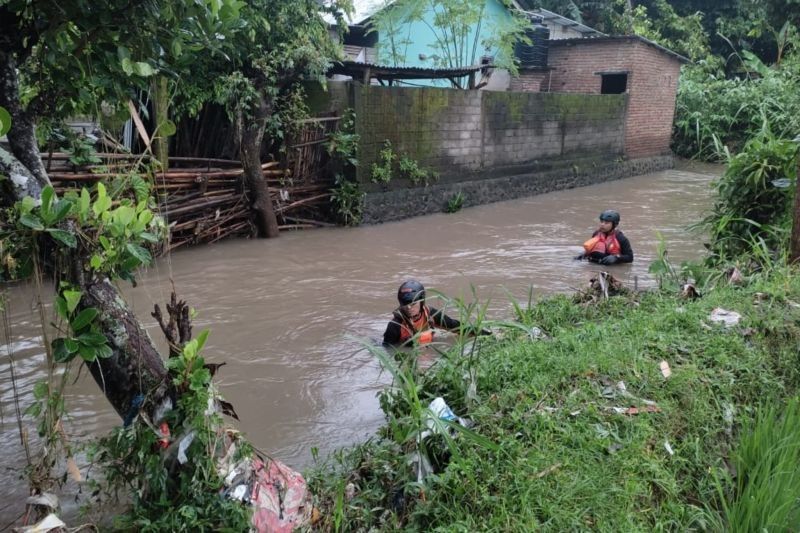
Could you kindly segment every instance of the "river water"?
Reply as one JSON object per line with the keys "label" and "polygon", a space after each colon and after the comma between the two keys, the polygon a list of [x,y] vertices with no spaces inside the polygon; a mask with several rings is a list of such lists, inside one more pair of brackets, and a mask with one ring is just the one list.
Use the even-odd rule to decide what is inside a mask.
{"label": "river water", "polygon": [[[473,286],[479,300],[491,299],[489,319],[507,318],[511,313],[507,292],[524,301],[531,285],[536,296],[584,287],[596,266],[572,260],[594,228],[600,211],[612,207],[622,212],[621,228],[630,239],[636,255],[635,264],[611,267],[612,273],[629,285],[654,286],[646,270],[654,257],[660,232],[675,262],[702,255],[701,238],[686,231],[686,226],[700,219],[710,203],[709,183],[719,169],[705,167],[660,172],[598,185],[466,209],[458,213],[434,215],[369,227],[324,229],[284,234],[276,240],[237,240],[181,251],[161,260],[142,276],[139,286],[124,291],[152,337],[163,345],[161,332],[150,314],[154,304],[167,302],[173,282],[179,296],[197,310],[194,330],[211,329],[205,353],[208,362],[228,362],[216,376],[222,393],[235,407],[241,419],[240,428],[258,448],[298,469],[311,464],[312,446],[323,456],[337,448],[368,439],[383,421],[376,394],[389,380],[355,338],[379,340],[394,307],[398,284],[410,277],[449,295],[471,299]],[[22,511],[26,485],[19,477],[26,462],[16,424],[8,358],[3,354],[0,364],[0,465],[0,529]],[[9,315],[21,408],[31,404],[33,384],[46,375],[32,287],[16,286],[9,289]],[[70,389],[66,432],[76,442],[102,433],[120,422],[86,371]]]}

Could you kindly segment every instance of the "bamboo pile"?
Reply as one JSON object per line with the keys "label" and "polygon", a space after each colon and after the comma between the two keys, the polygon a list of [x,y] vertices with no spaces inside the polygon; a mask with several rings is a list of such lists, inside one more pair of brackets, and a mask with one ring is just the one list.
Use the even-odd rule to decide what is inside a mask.
{"label": "bamboo pile", "polygon": [[[250,203],[243,181],[243,171],[239,160],[176,157],[170,159],[169,171],[151,173],[153,189],[159,211],[169,227],[170,239],[163,249],[163,254],[189,244],[212,243],[231,236],[253,236],[255,232],[249,207]],[[330,195],[330,184],[300,184],[291,179],[289,171],[280,168],[280,162],[269,162],[262,165],[262,174],[267,183],[281,229],[299,229],[332,225],[317,219],[326,216]],[[51,154],[43,159],[54,187],[59,194],[129,173],[139,166],[142,157],[128,154],[98,154],[104,163],[76,168],[69,162],[68,154]]]}

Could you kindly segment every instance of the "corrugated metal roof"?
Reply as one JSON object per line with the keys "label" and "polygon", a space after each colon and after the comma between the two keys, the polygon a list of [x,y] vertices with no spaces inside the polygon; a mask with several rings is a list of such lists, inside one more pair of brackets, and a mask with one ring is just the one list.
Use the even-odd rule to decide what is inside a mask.
{"label": "corrugated metal roof", "polygon": [[573,30],[583,34],[589,35],[604,36],[605,34],[595,29],[546,9],[539,8],[534,10],[525,12],[542,17],[545,23],[550,22],[568,27]]}
{"label": "corrugated metal roof", "polygon": [[364,72],[369,69],[371,77],[389,79],[443,79],[463,77],[486,68],[492,68],[492,65],[461,67],[463,68],[443,68],[405,67],[394,67],[346,60],[334,63],[329,70],[329,74],[340,74],[351,75]]}

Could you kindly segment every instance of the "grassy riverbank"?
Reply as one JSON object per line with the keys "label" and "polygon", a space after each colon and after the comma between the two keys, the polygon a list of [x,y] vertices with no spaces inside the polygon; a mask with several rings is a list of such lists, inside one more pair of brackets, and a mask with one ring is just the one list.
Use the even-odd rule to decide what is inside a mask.
{"label": "grassy riverbank", "polygon": [[[726,520],[722,505],[735,503],[740,493],[730,475],[740,449],[743,435],[757,432],[740,430],[765,406],[777,406],[779,414],[800,383],[800,278],[786,268],[748,278],[742,287],[721,286],[692,302],[664,292],[615,297],[587,305],[575,304],[569,296],[550,298],[520,311],[521,324],[540,327],[548,337],[537,341],[517,329],[507,328],[503,339],[484,341],[476,357],[450,351],[429,372],[416,378],[413,390],[390,394],[383,401],[391,415],[381,437],[340,455],[310,475],[324,529],[494,530],[498,531],[551,530],[651,531],[722,527]],[[424,407],[434,397],[442,395],[456,413],[475,421],[474,432],[492,443],[461,433],[445,467],[418,484],[408,460],[417,446],[412,429],[421,412],[413,410],[415,391]],[[741,323],[728,329],[712,322],[708,316],[717,306],[742,314]],[[759,497],[774,502],[768,482]],[[476,377],[477,395],[471,395],[468,375]],[[659,364],[667,361],[672,375],[665,379]],[[441,436],[430,448],[448,450]],[[632,406],[639,407],[639,415],[619,412]]]}

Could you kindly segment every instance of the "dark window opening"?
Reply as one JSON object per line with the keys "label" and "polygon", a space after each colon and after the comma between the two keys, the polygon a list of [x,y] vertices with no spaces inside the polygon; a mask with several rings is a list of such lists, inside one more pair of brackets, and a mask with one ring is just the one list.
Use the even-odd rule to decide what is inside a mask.
{"label": "dark window opening", "polygon": [[602,74],[601,94],[621,94],[626,92],[627,86],[627,80],[628,76],[627,73],[617,73],[615,74]]}

